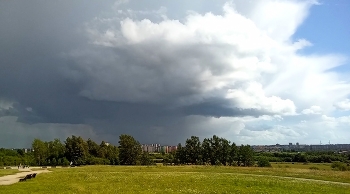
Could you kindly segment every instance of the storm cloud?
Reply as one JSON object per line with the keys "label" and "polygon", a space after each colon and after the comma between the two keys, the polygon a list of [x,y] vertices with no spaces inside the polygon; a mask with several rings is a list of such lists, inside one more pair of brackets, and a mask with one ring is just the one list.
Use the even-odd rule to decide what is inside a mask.
{"label": "storm cloud", "polygon": [[[131,134],[142,143],[178,144],[191,135],[204,137],[216,134],[241,143],[262,143],[294,140],[300,138],[307,140],[313,136],[299,125],[301,113],[318,106],[319,118],[309,117],[316,123],[320,123],[331,114],[340,102],[347,102],[350,89],[349,80],[329,70],[345,63],[347,57],[339,55],[302,55],[297,52],[312,44],[304,39],[294,40],[292,36],[308,15],[308,10],[317,3],[313,1],[257,1],[253,4],[245,1],[208,1],[201,6],[197,3],[186,3],[182,6],[171,3],[150,1],[142,2],[118,0],[99,3],[80,1],[61,1],[53,3],[42,1],[23,2],[19,1],[0,1],[0,60],[0,146],[29,146],[33,138],[53,139],[58,138],[64,139],[73,134],[97,140],[106,140],[116,144],[121,133]],[[330,98],[328,92],[335,92]],[[258,135],[266,137],[262,141]]]}

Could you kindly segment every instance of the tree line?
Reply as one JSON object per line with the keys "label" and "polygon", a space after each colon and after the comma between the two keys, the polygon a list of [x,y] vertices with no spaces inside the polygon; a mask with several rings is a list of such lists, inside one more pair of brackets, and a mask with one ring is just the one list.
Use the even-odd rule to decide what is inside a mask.
{"label": "tree line", "polygon": [[340,154],[329,152],[307,152],[303,153],[291,152],[269,153],[255,153],[249,145],[243,145],[237,146],[233,141],[232,143],[224,138],[215,135],[210,138],[205,138],[202,142],[197,136],[192,136],[186,140],[184,145],[180,144],[177,145],[177,150],[170,153],[156,154],[152,154],[142,151],[140,143],[131,136],[123,134],[119,136],[119,145],[116,146],[103,141],[99,144],[90,139],[85,140],[81,137],[73,136],[69,137],[62,143],[58,138],[51,141],[43,141],[39,139],[34,139],[32,143],[33,152],[26,153],[21,149],[13,150],[0,148],[0,166],[19,165],[28,165],[51,166],[62,165],[62,166],[75,165],[149,165],[155,162],[162,162],[166,164],[183,165],[181,164],[204,165],[219,165],[242,166],[270,166],[270,162],[316,162],[314,163],[339,161],[342,162],[349,162],[350,155]]}
{"label": "tree line", "polygon": [[302,152],[304,153],[296,152],[273,152],[275,153],[267,152],[255,153],[255,160],[260,159],[258,158],[263,157],[267,159],[271,162],[291,162],[312,163],[331,163],[335,161],[343,162],[345,163],[349,163],[350,159],[350,153],[348,154],[341,154],[330,151],[311,151],[307,152]]}
{"label": "tree line", "polygon": [[187,139],[185,145],[178,144],[176,153],[175,151],[173,162],[176,164],[189,164],[222,165],[245,166],[250,166],[254,165],[254,153],[249,145],[242,145],[238,147],[235,143],[232,143],[224,138],[221,138],[215,135],[211,138],[205,138],[201,143],[199,138],[195,136],[191,136],[191,138]]}
{"label": "tree line", "polygon": [[106,165],[150,165],[156,161],[173,164],[199,164],[222,165],[236,165],[249,166],[253,165],[253,151],[248,144],[237,147],[235,143],[231,144],[228,140],[215,136],[205,139],[201,143],[198,137],[194,136],[186,140],[184,147],[180,143],[177,150],[171,153],[154,155],[147,152],[143,152],[141,148],[141,144],[130,135],[122,134],[119,138],[118,146],[107,143],[103,141],[99,144],[90,139],[85,140],[81,137],[73,136],[69,137],[63,142],[58,139],[51,141],[43,141],[39,139],[34,139],[32,143],[32,152],[26,153],[21,149],[13,150],[0,148],[0,166],[17,165],[27,165],[52,166],[61,165],[65,166],[70,165],[95,165],[99,164]]}

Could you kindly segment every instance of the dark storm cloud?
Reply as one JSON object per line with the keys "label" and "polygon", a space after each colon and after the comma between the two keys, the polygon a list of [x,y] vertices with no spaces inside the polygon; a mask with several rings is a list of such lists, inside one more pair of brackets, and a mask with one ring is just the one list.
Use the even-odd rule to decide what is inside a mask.
{"label": "dark storm cloud", "polygon": [[[235,108],[224,99],[203,99],[199,102],[178,105],[178,98],[200,94],[204,84],[195,74],[209,68],[214,75],[219,75],[226,70],[222,64],[217,62],[208,50],[215,49],[210,46],[203,48],[197,45],[184,48],[175,48],[171,46],[164,48],[164,58],[157,58],[155,63],[144,59],[152,55],[152,45],[140,45],[134,48],[107,48],[92,44],[85,31],[84,25],[113,5],[112,1],[106,1],[95,3],[84,1],[58,1],[51,3],[44,1],[0,1],[0,8],[0,61],[0,99],[6,99],[14,104],[8,109],[0,110],[0,117],[7,116],[18,116],[17,122],[30,124],[47,123],[86,124],[94,127],[96,134],[116,144],[118,135],[122,133],[130,133],[141,141],[150,143],[156,139],[161,139],[162,143],[175,143],[193,134],[187,131],[186,116],[191,115],[198,115],[212,117],[257,116],[266,114],[252,109],[244,110]],[[177,63],[179,55],[186,60],[182,65]],[[207,66],[201,67],[202,60],[206,62]],[[217,49],[226,50],[226,46]]]}
{"label": "dark storm cloud", "polygon": [[[0,24],[2,27],[0,33],[0,43],[2,52],[0,52],[1,65],[0,78],[0,85],[1,97],[9,99],[19,104],[24,107],[31,107],[37,110],[37,114],[45,115],[55,110],[49,107],[60,101],[66,101],[69,105],[71,97],[77,94],[79,88],[79,84],[65,79],[60,72],[67,69],[74,69],[74,65],[72,61],[64,61],[60,56],[61,53],[74,48],[82,46],[86,40],[78,34],[82,24],[94,16],[92,11],[102,9],[106,4],[102,3],[97,6],[92,6],[87,2],[83,4],[77,1],[73,3],[68,3],[68,1],[61,1],[53,3],[49,3],[45,1],[33,1],[29,2],[15,1],[1,1],[0,12]],[[40,106],[46,106],[50,111],[46,110]]]}
{"label": "dark storm cloud", "polygon": [[19,113],[17,109],[13,107],[11,107],[7,109],[0,109],[0,117],[9,116],[14,116],[19,115]]}
{"label": "dark storm cloud", "polygon": [[228,105],[225,101],[219,99],[213,100],[213,99],[203,103],[195,104],[184,107],[184,112],[188,115],[200,115],[214,117],[235,117],[252,116],[256,117],[269,113],[266,113],[259,111],[255,109],[242,109],[233,107],[229,107],[229,103]]}

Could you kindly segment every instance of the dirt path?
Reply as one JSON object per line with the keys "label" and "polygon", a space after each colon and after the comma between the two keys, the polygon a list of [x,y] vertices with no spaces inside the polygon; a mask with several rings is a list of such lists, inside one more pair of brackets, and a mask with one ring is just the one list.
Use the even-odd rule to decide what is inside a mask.
{"label": "dirt path", "polygon": [[19,171],[23,171],[16,174],[12,175],[8,175],[0,177],[0,185],[8,185],[13,184],[19,182],[19,179],[24,177],[28,174],[36,173],[38,174],[43,173],[47,173],[52,171],[45,170],[41,170],[33,171],[29,169],[24,170],[26,171],[21,170]]}

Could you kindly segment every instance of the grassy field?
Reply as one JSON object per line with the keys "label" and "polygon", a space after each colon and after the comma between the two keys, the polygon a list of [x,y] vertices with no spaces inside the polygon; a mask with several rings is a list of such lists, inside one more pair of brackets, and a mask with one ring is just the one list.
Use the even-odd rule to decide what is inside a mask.
{"label": "grassy field", "polygon": [[[93,193],[339,193],[343,194],[350,192],[350,173],[346,172],[323,170],[316,170],[292,168],[259,168],[225,167],[189,166],[182,166],[144,167],[136,166],[132,167],[128,166],[88,166],[86,167],[51,169],[52,173],[41,174],[34,179],[24,182],[6,186],[0,186],[1,193]],[[333,182],[326,182],[322,180],[327,180]]]}
{"label": "grassy field", "polygon": [[1,167],[0,172],[0,176],[11,175],[11,174],[15,174],[19,172],[17,169],[2,169]]}
{"label": "grassy field", "polygon": [[272,167],[277,168],[288,168],[305,169],[309,169],[313,167],[315,167],[319,169],[320,170],[332,170],[331,168],[331,164],[329,163],[301,163],[283,162],[279,162],[277,163],[273,162],[271,163]]}

